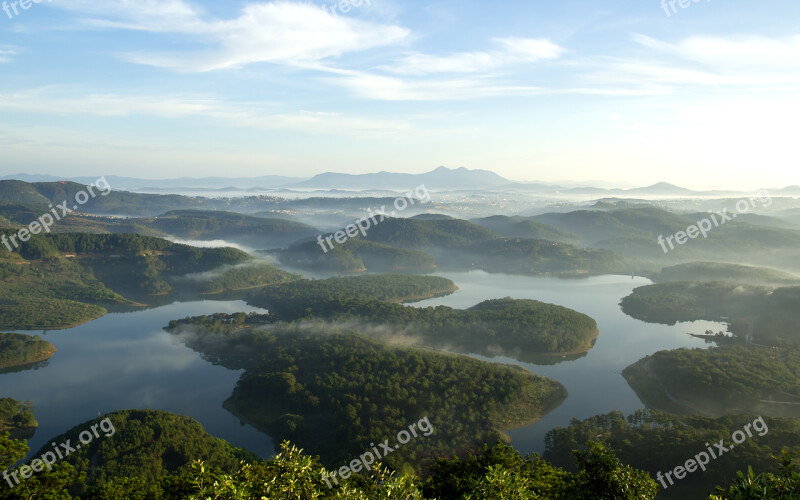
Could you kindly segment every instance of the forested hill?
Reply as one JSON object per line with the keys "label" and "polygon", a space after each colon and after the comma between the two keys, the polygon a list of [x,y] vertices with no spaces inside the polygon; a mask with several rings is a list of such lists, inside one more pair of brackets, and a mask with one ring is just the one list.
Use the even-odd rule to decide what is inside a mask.
{"label": "forested hill", "polygon": [[263,330],[247,329],[221,333],[199,326],[189,329],[183,328],[171,330],[189,346],[223,366],[246,369],[226,406],[238,416],[270,434],[276,441],[289,439],[315,454],[320,454],[326,464],[334,465],[358,454],[365,443],[382,441],[398,430],[427,415],[436,431],[433,435],[417,439],[386,459],[385,464],[399,467],[404,464],[418,467],[443,453],[456,453],[495,441],[502,436],[501,431],[534,421],[561,403],[566,396],[564,388],[555,381],[534,375],[523,369],[427,350],[393,347],[359,334],[361,329],[343,327],[338,332],[309,329],[303,325],[269,325]]}
{"label": "forested hill", "polygon": [[[716,443],[722,438],[726,444],[731,444],[731,433],[750,424],[752,436],[742,443],[708,464],[705,470],[690,474],[659,494],[658,498],[677,500],[705,498],[710,493],[708,484],[728,484],[734,480],[736,471],[746,470],[750,466],[758,471],[778,473],[780,462],[772,457],[780,457],[780,452],[784,449],[797,456],[800,451],[797,435],[800,431],[800,420],[763,417],[763,427],[760,422],[753,424],[759,415],[752,412],[722,417],[674,415],[653,410],[640,410],[626,417],[620,412],[594,416],[581,421],[575,419],[567,428],[557,428],[548,432],[545,439],[546,445],[543,457],[557,466],[574,471],[574,455],[572,450],[578,449],[595,440],[599,440],[616,453],[622,462],[646,471],[654,478],[658,472],[666,472],[707,448],[706,443]],[[776,496],[766,496],[759,492],[752,496],[734,497],[739,499],[780,498]]]}
{"label": "forested hill", "polygon": [[[124,410],[114,412],[103,417],[76,426],[62,434],[54,437],[33,456],[37,457],[53,449],[50,442],[80,444],[80,448],[73,451],[63,462],[74,467],[73,477],[85,472],[87,478],[72,489],[72,494],[81,494],[91,487],[101,488],[112,479],[129,478],[128,487],[143,488],[162,477],[190,470],[190,464],[195,460],[202,460],[211,468],[229,472],[236,470],[241,460],[255,461],[256,457],[251,453],[231,445],[225,441],[207,434],[201,424],[191,418],[166,412],[150,410]],[[93,437],[89,443],[82,443],[79,437],[86,430]],[[90,430],[94,424],[97,436]],[[101,498],[118,498],[103,495]]]}
{"label": "forested hill", "polygon": [[[253,258],[246,253],[233,248],[199,248],[177,244],[161,239],[130,234],[96,234],[69,233],[59,234],[35,235],[21,245],[19,252],[10,252],[0,246],[0,327],[8,329],[42,329],[71,327],[104,315],[109,307],[134,307],[136,303],[122,296],[132,294],[139,302],[154,294],[169,294],[178,285],[176,278],[192,273],[200,273],[247,262]],[[181,285],[193,293],[216,291],[227,288],[242,288],[265,284],[270,280],[284,281],[295,277],[272,267],[254,267],[248,270],[238,269],[202,280],[187,281]],[[0,230],[4,235],[14,234],[8,230]],[[216,278],[216,284],[208,284]]]}
{"label": "forested hill", "polygon": [[652,277],[656,282],[679,281],[720,281],[754,285],[800,285],[800,276],[774,269],[769,268],[728,263],[710,262],[692,262],[664,268]]}

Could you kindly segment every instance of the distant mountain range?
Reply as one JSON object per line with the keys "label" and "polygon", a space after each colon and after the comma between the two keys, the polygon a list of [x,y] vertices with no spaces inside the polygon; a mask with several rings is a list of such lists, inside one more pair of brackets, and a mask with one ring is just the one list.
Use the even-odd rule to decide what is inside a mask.
{"label": "distant mountain range", "polygon": [[[649,186],[630,189],[589,187],[566,187],[541,183],[514,182],[487,170],[439,167],[429,172],[420,174],[393,173],[383,171],[369,174],[323,173],[310,178],[269,175],[248,178],[222,177],[159,179],[144,179],[111,175],[105,177],[115,190],[157,190],[161,192],[178,192],[191,189],[218,191],[242,190],[249,191],[280,190],[286,191],[331,190],[357,191],[362,190],[411,190],[422,184],[432,191],[508,191],[529,192],[553,195],[584,195],[602,197],[625,196],[657,196],[664,197],[707,196],[724,197],[740,194],[735,191],[696,191],[664,182]],[[73,177],[65,178],[49,175],[18,174],[6,176],[1,179],[14,179],[29,182],[50,182],[66,180],[84,184],[93,183],[97,177]],[[771,194],[779,196],[800,196],[800,186],[791,186],[772,190]]]}

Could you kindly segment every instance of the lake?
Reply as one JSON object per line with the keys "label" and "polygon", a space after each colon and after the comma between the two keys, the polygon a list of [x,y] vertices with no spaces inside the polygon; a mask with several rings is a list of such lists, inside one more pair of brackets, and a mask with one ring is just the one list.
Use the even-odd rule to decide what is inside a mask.
{"label": "lake", "polygon": [[[58,351],[46,366],[23,372],[0,374],[1,397],[33,401],[40,426],[29,444],[34,453],[49,439],[101,413],[134,408],[163,410],[194,417],[212,434],[264,457],[273,455],[273,440],[248,425],[243,425],[222,407],[222,402],[230,396],[241,372],[213,365],[163,331],[169,320],[215,312],[266,311],[248,306],[242,301],[203,301],[179,303],[130,313],[112,313],[79,327],[40,334],[43,338],[56,346]],[[620,373],[626,366],[655,351],[683,347],[708,347],[703,340],[690,337],[686,332],[703,333],[706,329],[725,330],[725,324],[702,321],[672,326],[648,324],[626,316],[617,303],[635,287],[650,284],[650,280],[625,276],[604,276],[578,280],[503,275],[473,272],[438,274],[456,282],[460,290],[454,294],[414,303],[412,307],[443,305],[464,309],[491,298],[535,299],[568,307],[589,315],[597,321],[600,333],[594,348],[585,357],[548,366],[541,366],[498,357],[490,361],[517,364],[537,373],[557,380],[567,388],[569,396],[562,405],[534,424],[510,432],[515,448],[524,453],[543,451],[543,435],[553,427],[568,425],[571,419],[619,410],[627,414],[643,407]]]}

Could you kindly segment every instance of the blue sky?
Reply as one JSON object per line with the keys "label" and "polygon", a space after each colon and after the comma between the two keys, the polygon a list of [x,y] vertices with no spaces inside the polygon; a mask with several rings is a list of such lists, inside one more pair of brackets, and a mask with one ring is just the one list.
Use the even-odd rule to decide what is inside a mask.
{"label": "blue sky", "polygon": [[624,186],[666,181],[691,187],[748,189],[798,184],[800,112],[800,3],[787,1],[689,0],[662,7],[661,0],[581,1],[576,0],[483,2],[372,0],[331,13],[332,2],[207,2],[176,0],[42,0],[23,9],[7,0],[8,14],[0,9],[0,174],[119,175],[154,178],[280,174],[304,177],[329,170],[356,173],[378,171],[424,172],[439,166],[485,168],[516,180],[601,182]]}

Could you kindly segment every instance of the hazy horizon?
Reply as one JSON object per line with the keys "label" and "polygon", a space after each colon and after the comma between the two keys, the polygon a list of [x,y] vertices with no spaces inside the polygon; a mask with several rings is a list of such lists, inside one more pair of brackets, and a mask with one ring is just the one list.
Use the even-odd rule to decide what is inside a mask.
{"label": "hazy horizon", "polygon": [[662,181],[698,189],[748,189],[752,186],[792,186],[799,154],[793,146],[798,100],[800,40],[795,22],[800,6],[783,2],[690,2],[687,7],[629,0],[601,6],[584,0],[550,3],[508,2],[500,8],[477,2],[364,1],[336,13],[325,2],[295,1],[259,2],[60,0],[0,11],[0,159],[0,174],[28,172],[69,176],[124,175],[146,178],[282,175],[308,177],[324,171],[359,173],[382,171],[421,173],[442,165],[492,170],[511,180],[562,183],[601,178],[614,186],[646,186]]}

